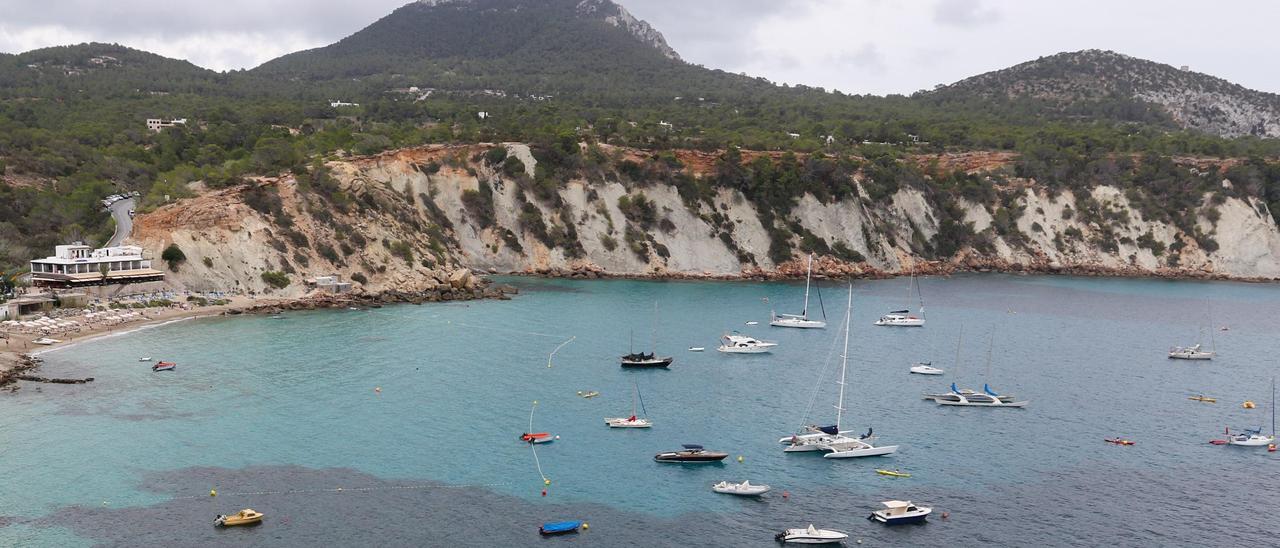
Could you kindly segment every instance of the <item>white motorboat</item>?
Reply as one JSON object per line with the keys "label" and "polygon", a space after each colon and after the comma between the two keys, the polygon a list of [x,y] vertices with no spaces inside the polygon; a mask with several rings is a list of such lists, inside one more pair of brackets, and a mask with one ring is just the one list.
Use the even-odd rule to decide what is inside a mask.
{"label": "white motorboat", "polygon": [[62,342],[61,340],[54,339],[47,337],[43,337],[30,341],[34,344],[43,345],[51,345]]}
{"label": "white motorboat", "polygon": [[932,366],[930,362],[921,362],[913,364],[910,368],[910,373],[925,375],[943,375],[944,370]]}
{"label": "white motorboat", "polygon": [[[778,314],[771,311],[771,318],[770,325],[777,327],[803,328],[810,329],[821,329],[826,327],[825,314],[825,309],[822,308],[823,316],[823,320],[809,319],[807,315],[811,282],[813,255],[809,254],[808,260],[804,306],[801,314]],[[821,306],[821,296],[819,290],[818,294]]]}
{"label": "white motorboat", "polygon": [[690,347],[688,350],[691,352],[701,352],[705,351],[705,347]]}
{"label": "white motorboat", "polygon": [[788,438],[784,437],[778,441],[787,444],[783,452],[827,451],[823,458],[846,458],[887,455],[896,452],[897,446],[876,447],[870,443],[873,438],[873,430],[869,428],[865,435],[855,438],[844,434],[841,429],[846,380],[851,324],[852,296],[852,287],[850,283],[848,302],[844,324],[845,329],[844,350],[841,356],[841,371],[838,383],[839,393],[836,405],[837,414],[835,425],[822,427],[810,425],[805,427],[802,431]]}
{"label": "white motorboat", "polygon": [[735,332],[723,335],[721,339],[721,344],[716,350],[723,353],[748,354],[757,354],[770,352],[773,347],[777,346],[776,342],[761,340]]}
{"label": "white motorboat", "polygon": [[883,502],[884,509],[874,511],[868,518],[888,525],[924,523],[933,508],[914,505],[909,501],[892,500]]}
{"label": "white motorboat", "polygon": [[919,297],[920,312],[919,316],[912,315],[910,311],[906,309],[888,312],[880,317],[874,324],[878,326],[921,327],[925,326],[925,307],[919,285],[916,281],[914,274],[914,265],[912,265],[908,285],[908,301],[911,301],[911,291],[913,284]]}
{"label": "white motorboat", "polygon": [[843,542],[849,536],[842,532],[833,530],[817,529],[811,524],[806,528],[797,528],[787,529],[775,536],[775,540],[785,543],[806,544],[830,544]]}
{"label": "white motorboat", "polygon": [[764,494],[771,490],[771,487],[767,485],[753,485],[745,480],[741,483],[734,483],[722,481],[712,486],[713,491],[717,493],[737,495],[740,496],[756,496]]}
{"label": "white motorboat", "polygon": [[641,418],[637,416],[636,410],[637,400],[639,403],[643,412],[643,402],[639,395],[638,384],[635,384],[633,392],[633,408],[630,416],[623,418],[604,418],[606,425],[612,428],[650,428],[653,422],[647,418]]}
{"label": "white motorboat", "polygon": [[1198,344],[1188,347],[1179,346],[1171,348],[1168,353],[1168,359],[1193,360],[1212,360],[1215,355],[1215,351],[1207,351],[1202,349],[1202,345]]}
{"label": "white motorboat", "polygon": [[1230,445],[1254,447],[1259,446],[1270,446],[1276,443],[1275,418],[1275,382],[1273,377],[1272,382],[1272,399],[1271,404],[1272,410],[1272,432],[1269,436],[1261,434],[1262,427],[1251,429],[1247,429],[1240,433],[1228,436],[1227,443]]}
{"label": "white motorboat", "polygon": [[150,362],[152,361],[152,357],[147,356],[149,357],[142,357],[138,358],[138,362]]}

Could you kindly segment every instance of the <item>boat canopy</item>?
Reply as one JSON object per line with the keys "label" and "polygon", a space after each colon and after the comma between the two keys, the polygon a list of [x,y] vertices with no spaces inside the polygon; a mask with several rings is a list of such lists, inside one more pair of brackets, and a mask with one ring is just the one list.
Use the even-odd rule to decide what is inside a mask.
{"label": "boat canopy", "polygon": [[890,509],[906,508],[913,505],[908,501],[891,500],[882,502],[884,506]]}
{"label": "boat canopy", "polygon": [[682,448],[689,450],[703,450],[703,446],[698,444],[682,444]]}
{"label": "boat canopy", "polygon": [[831,425],[833,426],[824,426],[818,427],[818,430],[829,435],[836,435],[840,432],[837,426]]}
{"label": "boat canopy", "polygon": [[989,388],[989,385],[984,383],[983,391],[988,395],[995,397],[998,397],[998,394],[997,394]]}
{"label": "boat canopy", "polygon": [[899,310],[895,311],[891,311],[887,314],[908,314],[911,312],[908,310]]}

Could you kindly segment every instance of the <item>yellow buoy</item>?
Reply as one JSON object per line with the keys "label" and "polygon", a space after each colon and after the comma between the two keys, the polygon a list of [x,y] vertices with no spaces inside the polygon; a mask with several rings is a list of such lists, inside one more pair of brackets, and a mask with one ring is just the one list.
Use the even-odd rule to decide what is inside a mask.
{"label": "yellow buoy", "polygon": [[212,497],[216,497],[217,496],[217,492],[216,489],[211,489],[210,493],[208,494]]}
{"label": "yellow buoy", "polygon": [[1243,408],[1248,409],[1253,409],[1256,407],[1253,401],[1245,401],[1242,405]]}
{"label": "yellow buoy", "polygon": [[585,530],[589,529],[589,524],[585,522],[582,525],[582,529]]}
{"label": "yellow buoy", "polygon": [[744,461],[744,457],[741,455],[740,454],[737,458],[737,460],[740,464],[741,463]]}
{"label": "yellow buoy", "polygon": [[379,393],[381,392],[381,388],[379,387],[375,387],[374,391],[376,392],[374,393]]}
{"label": "yellow buoy", "polygon": [[551,485],[551,480],[547,479],[544,479],[544,485],[548,485],[547,486]]}

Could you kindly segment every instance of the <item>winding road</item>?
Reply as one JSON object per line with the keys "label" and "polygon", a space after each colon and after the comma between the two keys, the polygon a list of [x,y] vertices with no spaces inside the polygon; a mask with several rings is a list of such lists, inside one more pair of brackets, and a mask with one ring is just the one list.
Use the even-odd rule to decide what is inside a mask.
{"label": "winding road", "polygon": [[109,208],[111,214],[115,221],[116,225],[115,232],[105,247],[113,247],[121,245],[124,240],[131,234],[132,228],[132,219],[129,215],[129,211],[134,210],[135,198],[130,197],[113,203]]}

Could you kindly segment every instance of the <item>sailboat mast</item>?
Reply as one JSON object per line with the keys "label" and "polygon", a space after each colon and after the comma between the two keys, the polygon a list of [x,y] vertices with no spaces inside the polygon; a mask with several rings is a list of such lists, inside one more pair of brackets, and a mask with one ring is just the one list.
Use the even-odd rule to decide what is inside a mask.
{"label": "sailboat mast", "polygon": [[963,328],[961,324],[957,339],[956,351],[956,355],[954,365],[953,378],[958,378],[958,369],[960,364],[961,350],[962,346]]}
{"label": "sailboat mast", "polygon": [[654,313],[652,325],[651,336],[651,349],[656,357],[656,328],[658,316],[658,304],[655,300],[654,305]]}
{"label": "sailboat mast", "polygon": [[842,359],[841,374],[839,384],[839,394],[837,406],[837,415],[836,428],[837,432],[842,431],[841,426],[846,379],[847,361],[848,356],[849,338],[851,326],[852,285],[850,282],[848,292],[848,301],[845,322],[846,331],[844,339],[844,349],[842,355]]}
{"label": "sailboat mast", "polygon": [[1271,407],[1272,437],[1274,438],[1276,434],[1276,424],[1275,387],[1275,379],[1273,376],[1272,381]]}
{"label": "sailboat mast", "polygon": [[808,260],[806,278],[806,286],[804,303],[804,307],[802,313],[802,317],[807,320],[807,310],[809,299],[813,256],[814,254],[809,254]]}

